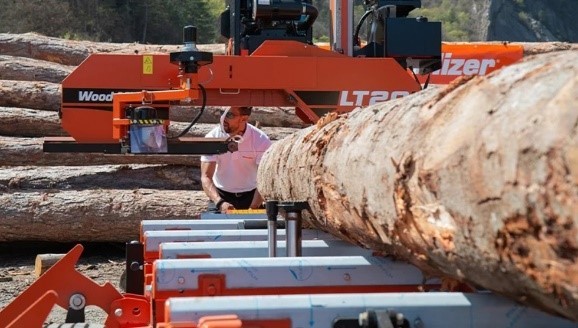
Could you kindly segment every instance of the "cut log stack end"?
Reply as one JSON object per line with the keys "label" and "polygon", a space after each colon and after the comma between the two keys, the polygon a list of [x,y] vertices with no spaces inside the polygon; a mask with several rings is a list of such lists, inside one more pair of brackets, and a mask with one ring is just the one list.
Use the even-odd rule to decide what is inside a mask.
{"label": "cut log stack end", "polygon": [[578,128],[578,50],[538,55],[486,77],[477,77],[449,91],[427,90],[403,99],[356,111],[321,126],[305,129],[273,145],[263,159],[258,174],[259,189],[267,200],[307,200],[311,208],[310,220],[318,227],[368,248],[405,258],[429,273],[446,276],[489,289],[549,312],[578,321],[578,206]]}
{"label": "cut log stack end", "polygon": [[61,259],[67,254],[38,254],[35,259],[35,268],[34,273],[36,278],[40,277],[43,274]]}

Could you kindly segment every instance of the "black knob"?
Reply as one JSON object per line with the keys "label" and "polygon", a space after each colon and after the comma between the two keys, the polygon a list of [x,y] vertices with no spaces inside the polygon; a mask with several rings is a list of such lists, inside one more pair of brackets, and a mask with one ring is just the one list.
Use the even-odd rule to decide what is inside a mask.
{"label": "black knob", "polygon": [[272,221],[276,221],[276,220],[278,213],[278,201],[266,201],[265,205],[267,217],[268,217],[268,220]]}
{"label": "black knob", "polygon": [[196,26],[188,25],[184,27],[183,32],[183,43],[196,43],[197,41],[197,30]]}

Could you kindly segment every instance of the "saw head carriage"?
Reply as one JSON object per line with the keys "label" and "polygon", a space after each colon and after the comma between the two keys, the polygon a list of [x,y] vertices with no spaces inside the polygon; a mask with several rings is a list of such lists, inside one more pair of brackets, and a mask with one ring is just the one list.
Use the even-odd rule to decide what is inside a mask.
{"label": "saw head carriage", "polygon": [[[183,137],[199,119],[207,106],[293,107],[297,116],[305,122],[312,124],[329,112],[345,113],[357,108],[408,95],[423,88],[415,74],[427,74],[439,67],[441,60],[441,23],[406,17],[410,11],[421,6],[421,1],[364,1],[366,12],[355,27],[353,0],[335,0],[330,2],[332,27],[329,46],[313,44],[313,26],[320,11],[308,0],[231,0],[221,16],[221,35],[228,39],[224,56],[200,50],[197,44],[197,29],[193,26],[184,27],[182,49],[168,54],[92,54],[62,82],[61,123],[71,138],[45,139],[44,152],[78,152],[188,154],[216,154],[236,149],[234,141]],[[169,138],[170,108],[174,105],[186,105],[196,112],[189,126],[174,138]],[[367,26],[367,40],[361,41],[359,35],[362,25]]]}

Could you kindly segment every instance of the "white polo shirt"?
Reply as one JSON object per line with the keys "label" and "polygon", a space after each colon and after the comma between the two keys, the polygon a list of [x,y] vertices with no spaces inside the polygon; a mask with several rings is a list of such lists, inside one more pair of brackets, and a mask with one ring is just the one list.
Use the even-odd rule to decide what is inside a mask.
{"label": "white polo shirt", "polygon": [[[257,187],[257,169],[264,152],[268,149],[271,144],[269,137],[262,131],[247,122],[247,126],[238,147],[238,151],[232,153],[230,152],[218,155],[201,156],[201,162],[216,162],[216,168],[213,177],[213,182],[217,188],[228,192],[237,193],[253,190]],[[228,138],[230,135],[222,130],[221,126],[217,126],[206,135],[206,137],[215,138]]]}

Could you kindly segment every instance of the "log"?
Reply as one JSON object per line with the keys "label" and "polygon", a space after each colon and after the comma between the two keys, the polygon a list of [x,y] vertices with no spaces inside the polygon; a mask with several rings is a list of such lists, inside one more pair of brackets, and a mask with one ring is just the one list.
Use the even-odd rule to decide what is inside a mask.
{"label": "log", "polygon": [[24,81],[0,80],[0,106],[5,107],[11,107],[30,108],[55,111],[59,110],[61,103],[61,88],[60,84],[56,83],[37,81]]}
{"label": "log", "polygon": [[[254,107],[250,119],[251,123],[259,122],[260,126],[273,126],[278,127],[301,128],[309,126],[296,116],[294,108],[274,107]],[[198,108],[186,106],[171,106],[170,111],[170,117],[172,121],[187,122],[192,121],[198,112]],[[198,122],[203,123],[218,123],[221,115],[227,107],[206,107],[205,111]]]}
{"label": "log", "polygon": [[89,153],[44,153],[42,150],[43,138],[20,138],[0,136],[0,166],[77,166],[81,166],[118,164],[155,164],[178,165],[184,165],[196,167],[200,167],[200,160],[199,156],[189,155],[132,155]]}
{"label": "log", "polygon": [[578,321],[578,168],[578,51],[564,51],[537,56],[501,70],[487,77],[476,77],[462,85],[457,84],[445,90],[430,89],[405,98],[354,111],[350,115],[326,120],[275,143],[266,154],[259,168],[258,186],[265,199],[285,201],[308,201],[311,213],[305,216],[312,224],[337,236],[368,248],[408,260],[428,273],[450,277],[488,289],[551,313]]}
{"label": "log", "polygon": [[[0,107],[13,107],[44,110],[51,111],[58,111],[61,105],[61,88],[60,84],[48,82],[5,80],[0,80]],[[251,123],[258,122],[263,126],[275,126],[295,128],[301,128],[307,126],[296,116],[293,108],[285,108],[255,107],[251,116]],[[199,108],[195,107],[179,106],[171,106],[170,111],[170,120],[178,122],[190,122],[195,118],[198,113]],[[218,123],[221,115],[225,107],[207,107],[198,122],[201,123]]]}
{"label": "log", "polygon": [[[62,136],[69,135],[62,129],[57,112],[13,107],[0,107],[0,123],[0,135],[6,136],[27,137]],[[281,139],[296,131],[298,128],[278,127],[261,127],[265,131],[272,140],[276,140]],[[206,135],[211,129],[215,127],[215,123],[208,124],[204,123],[196,123],[185,136],[189,137]],[[183,122],[171,122],[169,132],[169,136],[175,136],[184,130],[190,124]]]}
{"label": "log", "polygon": [[61,126],[60,120],[57,112],[33,109],[12,107],[4,107],[0,106],[0,131],[0,135],[4,136],[21,137],[33,137],[56,136],[68,136]]}
{"label": "log", "polygon": [[35,268],[34,272],[36,278],[40,277],[43,274],[49,269],[57,262],[65,256],[67,254],[38,254],[35,259]]}
{"label": "log", "polygon": [[10,192],[0,193],[0,242],[31,241],[62,242],[125,242],[138,239],[141,219],[194,219],[196,214],[206,210],[208,199],[203,191],[138,189],[132,190],[104,189],[92,189],[90,190],[42,190]]}
{"label": "log", "polygon": [[[69,40],[45,36],[35,33],[16,34],[4,33],[0,33],[0,54],[14,56],[26,57],[53,62],[66,65],[78,65],[92,53],[145,53],[149,54],[160,53],[168,53],[181,50],[181,45],[146,45],[135,43],[113,43]],[[199,50],[212,52],[216,54],[223,54],[225,50],[225,44],[210,44],[206,45],[197,45]]]}
{"label": "log", "polygon": [[[180,50],[181,45],[143,45],[136,43],[113,43],[69,40],[45,36],[35,33],[16,34],[4,33],[0,33],[0,54],[14,56],[25,57],[48,61],[68,65],[78,65],[92,53],[167,53]],[[578,45],[569,43],[559,42],[528,43],[521,43],[524,47],[526,55],[541,53],[545,51],[556,51],[572,49],[576,49]],[[215,54],[224,54],[225,48],[224,44],[197,45],[199,50],[212,52]],[[473,42],[468,44],[474,45],[477,43]]]}
{"label": "log", "polygon": [[559,51],[572,50],[578,50],[578,43],[556,42],[523,42],[519,44],[521,44],[524,48],[524,56],[529,56],[539,54]]}
{"label": "log", "polygon": [[[274,141],[282,139],[300,129],[296,128],[277,126],[263,126],[259,128],[267,134],[270,139]],[[210,131],[217,126],[215,123],[207,124],[209,123],[196,123],[184,136],[197,136],[201,137],[206,135]],[[190,124],[182,122],[171,122],[169,130],[169,136],[175,136],[181,133]]]}
{"label": "log", "polygon": [[13,191],[39,189],[75,190],[100,188],[107,189],[135,189],[139,188],[173,190],[201,190],[200,170],[193,167],[174,165],[106,165],[104,166],[48,166],[44,167],[34,166],[14,166],[0,168],[0,191]]}
{"label": "log", "polygon": [[0,80],[7,80],[34,81],[42,81],[55,83],[59,83],[74,70],[75,66],[64,65],[30,58],[0,55]]}

